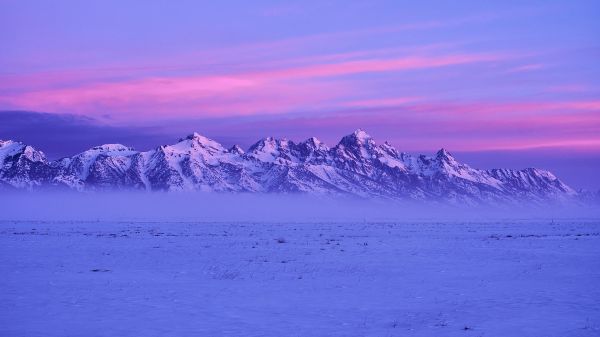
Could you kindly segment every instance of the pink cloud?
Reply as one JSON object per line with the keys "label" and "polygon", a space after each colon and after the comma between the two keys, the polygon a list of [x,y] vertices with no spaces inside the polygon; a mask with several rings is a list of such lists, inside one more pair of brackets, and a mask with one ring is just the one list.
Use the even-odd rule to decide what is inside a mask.
{"label": "pink cloud", "polygon": [[457,65],[496,61],[507,57],[506,56],[487,54],[465,55],[453,55],[438,57],[407,57],[392,59],[375,59],[352,61],[328,64],[317,65],[279,70],[264,73],[259,76],[273,79],[294,78],[326,77],[347,75],[370,72],[384,72],[433,68]]}
{"label": "pink cloud", "polygon": [[382,98],[368,99],[348,101],[341,103],[340,105],[348,107],[355,107],[359,108],[372,107],[396,107],[404,105],[411,102],[420,101],[424,99],[423,97],[397,97],[393,98]]}
{"label": "pink cloud", "polygon": [[[345,93],[340,89],[348,89],[341,81],[330,81],[326,84],[318,79],[336,77],[360,73],[400,71],[451,66],[494,61],[503,57],[498,55],[476,54],[474,55],[453,55],[433,57],[407,57],[388,59],[371,59],[319,64],[261,71],[243,72],[224,75],[165,77],[153,77],[134,80],[85,84],[75,87],[56,89],[43,89],[22,93],[13,93],[0,98],[0,104],[32,110],[77,112],[83,114],[100,115],[110,112],[119,113],[118,119],[138,119],[141,113],[146,117],[151,117],[151,113],[187,116],[206,116],[214,113],[236,115],[258,113],[282,113],[290,110],[322,106],[331,106],[332,101],[339,100]],[[254,102],[250,105],[242,105],[235,103],[245,100]],[[214,106],[214,102],[218,102],[219,106]]]}
{"label": "pink cloud", "polygon": [[[228,63],[227,56],[218,50],[206,51],[199,54],[193,54],[185,56],[177,55],[167,60],[157,60],[140,62],[135,65],[119,63],[97,67],[41,71],[21,74],[0,74],[0,90],[24,92],[47,90],[78,87],[91,84],[133,81],[148,78],[158,78],[157,73],[176,73],[181,72],[190,73],[202,68],[202,72],[212,71],[204,76],[208,77],[250,75],[258,73],[257,69],[283,70],[305,67],[312,64],[332,64],[363,59],[374,59],[398,54],[435,52],[439,53],[441,49],[456,46],[456,44],[444,43],[432,44],[335,53],[323,55],[297,57],[287,57],[274,60],[266,60],[258,53],[250,51],[243,47],[229,50],[232,55],[242,55],[232,62],[236,64],[248,64],[240,69]],[[228,72],[219,72],[215,65],[227,64]],[[177,79],[176,75],[166,76],[161,77]],[[252,59],[257,57],[259,61]]]}

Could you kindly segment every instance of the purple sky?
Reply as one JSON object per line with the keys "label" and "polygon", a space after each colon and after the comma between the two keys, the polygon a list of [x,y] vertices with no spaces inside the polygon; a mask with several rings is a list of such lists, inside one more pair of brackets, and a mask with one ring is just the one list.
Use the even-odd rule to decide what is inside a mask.
{"label": "purple sky", "polygon": [[596,172],[600,158],[600,3],[596,1],[411,1],[218,1],[5,1],[0,12],[0,41],[4,47],[0,57],[0,111],[0,138],[14,138],[29,142],[56,157],[102,142],[121,142],[143,149],[174,140],[195,130],[226,144],[239,143],[246,146],[259,138],[272,135],[298,140],[315,135],[331,144],[360,126],[379,140],[388,140],[402,151],[430,153],[444,146],[475,167],[515,167],[541,166],[550,169],[575,187],[600,188],[600,179]]}

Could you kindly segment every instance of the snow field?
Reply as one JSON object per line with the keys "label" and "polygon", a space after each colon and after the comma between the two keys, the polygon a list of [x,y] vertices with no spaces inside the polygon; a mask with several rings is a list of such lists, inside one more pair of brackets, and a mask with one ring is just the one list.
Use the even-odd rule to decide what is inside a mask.
{"label": "snow field", "polygon": [[206,223],[96,222],[1,222],[0,231],[0,336],[413,336],[599,336],[600,329],[600,221],[580,220],[565,221],[524,220],[507,222],[447,223]]}

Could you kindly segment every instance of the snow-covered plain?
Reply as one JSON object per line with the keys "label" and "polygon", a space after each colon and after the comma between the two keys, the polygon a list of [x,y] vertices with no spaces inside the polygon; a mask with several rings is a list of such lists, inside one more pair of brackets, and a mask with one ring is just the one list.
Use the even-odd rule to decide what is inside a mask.
{"label": "snow-covered plain", "polygon": [[0,336],[46,337],[55,336],[465,336],[600,336],[600,220],[536,219],[494,221],[357,221],[207,222],[129,221],[5,220],[0,223]]}

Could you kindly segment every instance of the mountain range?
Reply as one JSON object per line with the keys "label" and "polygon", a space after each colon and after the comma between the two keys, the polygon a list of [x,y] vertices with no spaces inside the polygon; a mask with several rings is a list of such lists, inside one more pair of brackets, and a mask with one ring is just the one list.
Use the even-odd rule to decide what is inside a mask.
{"label": "mountain range", "polygon": [[28,145],[14,141],[0,141],[0,189],[8,190],[17,189],[37,190],[61,188],[80,191],[95,190],[201,191],[224,192],[260,192],[337,194],[412,200],[442,200],[471,203],[526,200],[543,202],[577,197],[578,193],[548,171],[536,168],[479,170],[459,162],[445,149],[439,150],[434,156],[414,155],[398,151],[388,143],[378,144],[364,131],[360,129],[342,138],[338,144],[331,148],[314,137],[298,143],[285,139],[263,138],[245,151],[238,146],[227,148],[215,141],[196,133],[179,140],[176,144],[160,146],[149,151],[141,152],[120,144],[108,144],[97,146],[76,155],[51,161],[40,151]]}

